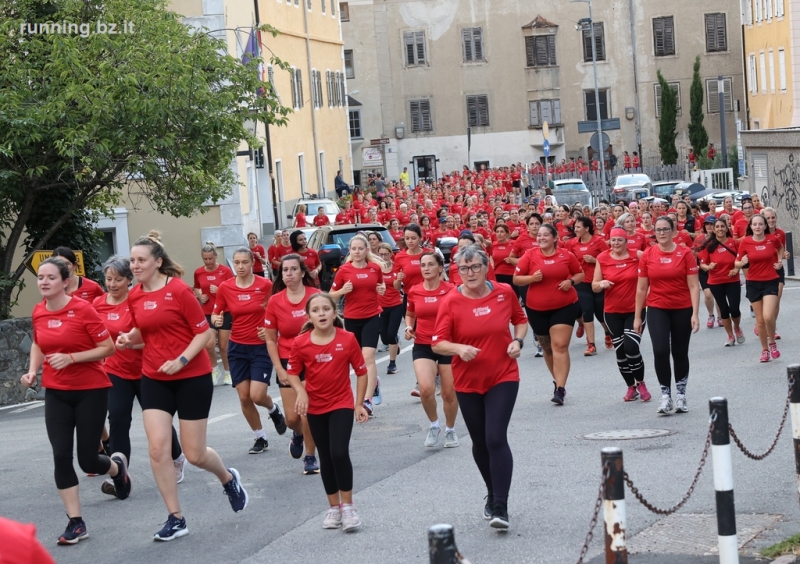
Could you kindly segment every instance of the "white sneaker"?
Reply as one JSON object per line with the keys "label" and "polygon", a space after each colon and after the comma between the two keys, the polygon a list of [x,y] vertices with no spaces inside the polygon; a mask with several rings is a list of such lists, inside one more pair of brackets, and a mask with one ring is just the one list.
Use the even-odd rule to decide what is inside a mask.
{"label": "white sneaker", "polygon": [[426,447],[435,447],[438,443],[438,438],[441,431],[440,427],[430,427],[424,445]]}
{"label": "white sneaker", "polygon": [[460,446],[455,430],[448,430],[445,434],[444,448],[454,448]]}
{"label": "white sneaker", "polygon": [[331,506],[328,511],[322,525],[324,529],[337,529],[341,527],[342,523],[342,514],[338,506],[335,507]]}
{"label": "white sneaker", "polygon": [[224,385],[232,386],[232,380],[230,371],[226,370],[224,370],[223,386]]}
{"label": "white sneaker", "polygon": [[212,370],[211,374],[212,382],[214,386],[220,386],[224,384],[221,381],[221,373],[218,367],[213,367]]}
{"label": "white sneaker", "polygon": [[689,411],[685,396],[681,394],[677,394],[676,399],[675,409],[676,413],[686,413]]}
{"label": "white sneaker", "polygon": [[344,532],[353,532],[357,530],[361,527],[361,521],[355,509],[352,505],[343,505],[342,510],[342,528]]}
{"label": "white sneaker", "polygon": [[673,409],[673,404],[671,396],[666,395],[662,395],[662,399],[658,409],[656,413],[666,414],[670,414]]}
{"label": "white sneaker", "polygon": [[184,471],[186,463],[185,455],[182,452],[179,457],[173,461],[175,471],[176,479],[176,483],[180,484],[184,479],[185,476]]}

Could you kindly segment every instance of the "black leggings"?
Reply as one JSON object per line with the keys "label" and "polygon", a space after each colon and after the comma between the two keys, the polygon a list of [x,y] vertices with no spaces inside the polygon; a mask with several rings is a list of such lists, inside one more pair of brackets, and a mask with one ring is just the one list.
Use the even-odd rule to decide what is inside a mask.
{"label": "black leggings", "polygon": [[673,359],[677,394],[684,395],[688,378],[690,366],[688,353],[690,339],[692,332],[691,322],[692,308],[674,309],[664,309],[652,307],[648,307],[647,312],[648,326],[653,348],[655,370],[663,395],[671,395],[671,382],[672,376],[670,364],[670,351]]}
{"label": "black leggings", "polygon": [[354,409],[338,409],[324,414],[307,414],[307,421],[318,452],[321,476],[326,494],[333,495],[341,491],[346,492],[353,490],[353,469],[349,452],[349,444],[353,426]]}
{"label": "black leggings", "polygon": [[515,289],[515,287],[513,283],[513,275],[510,275],[496,274],[496,278],[497,282],[507,284],[513,289]]}
{"label": "black leggings", "polygon": [[732,318],[736,319],[741,317],[740,305],[741,297],[741,287],[739,281],[722,284],[713,284],[708,286],[720,310],[721,319],[725,319]]}
{"label": "black leggings", "polygon": [[[112,386],[108,391],[109,446],[111,453],[119,452],[125,455],[130,465],[131,455],[130,429],[132,418],[133,399],[137,399],[141,408],[141,380],[124,379],[113,374],[109,374]],[[179,458],[182,452],[177,433],[173,424],[172,431],[172,460]]]}
{"label": "black leggings", "polygon": [[[604,320],[612,337],[613,343],[615,349],[618,367],[623,378],[629,387],[644,380],[644,364],[640,349],[641,336],[633,330],[634,314],[635,313],[604,313]],[[642,319],[644,324],[645,320],[644,313]]]}
{"label": "black leggings", "polygon": [[73,437],[77,435],[77,454],[79,466],[85,473],[101,475],[108,473],[110,466],[110,458],[98,452],[106,416],[108,397],[108,388],[81,390],[57,390],[47,388],[45,394],[45,421],[47,433],[53,452],[55,481],[58,489],[62,490],[77,486],[79,482],[73,464]]}
{"label": "black leggings", "polygon": [[397,339],[399,328],[406,311],[405,302],[395,306],[383,308],[383,312],[380,315],[380,333],[381,341],[387,345],[398,345]]}
{"label": "black leggings", "polygon": [[456,392],[460,409],[473,444],[471,453],[489,491],[496,502],[507,503],[513,471],[513,459],[507,438],[507,431],[519,389],[519,382],[504,382],[494,386],[484,394],[474,393]]}

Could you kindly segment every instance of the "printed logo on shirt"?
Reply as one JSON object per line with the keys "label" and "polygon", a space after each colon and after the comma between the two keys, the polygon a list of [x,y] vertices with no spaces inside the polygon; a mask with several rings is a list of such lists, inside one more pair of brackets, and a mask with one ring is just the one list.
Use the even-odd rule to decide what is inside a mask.
{"label": "printed logo on shirt", "polygon": [[315,357],[316,362],[321,363],[331,362],[333,359],[333,355],[327,354],[316,354]]}
{"label": "printed logo on shirt", "polygon": [[293,318],[305,317],[306,313],[304,309],[300,309],[302,310],[296,310],[291,312]]}
{"label": "printed logo on shirt", "polygon": [[251,300],[251,296],[248,294],[239,294],[238,297],[238,301],[247,301]]}
{"label": "printed logo on shirt", "polygon": [[424,299],[424,303],[435,303],[438,301],[438,297],[434,296],[432,297],[426,296]]}
{"label": "printed logo on shirt", "polygon": [[506,301],[505,300],[505,295],[503,294],[499,294],[497,297],[497,301],[498,303]]}
{"label": "printed logo on shirt", "polygon": [[413,260],[410,260],[410,264],[413,265],[417,266],[421,264],[421,262],[419,259],[415,260],[411,259]]}
{"label": "printed logo on shirt", "polygon": [[67,315],[68,318],[74,318],[75,316],[75,314],[73,310],[68,310]]}
{"label": "printed logo on shirt", "polygon": [[365,279],[369,277],[369,275],[367,274],[356,274],[356,278],[359,279]]}
{"label": "printed logo on shirt", "polygon": [[476,317],[483,316],[487,315],[491,313],[491,308],[487,306],[488,307],[483,307],[475,308],[474,307],[473,312]]}
{"label": "printed logo on shirt", "polygon": [[157,302],[153,301],[145,301],[143,305],[144,310],[155,310],[157,307]]}
{"label": "printed logo on shirt", "polygon": [[210,281],[215,281],[216,279],[216,277],[214,276],[207,276],[207,280]]}
{"label": "printed logo on shirt", "polygon": [[58,319],[50,319],[47,326],[52,329],[59,328],[62,326],[62,321]]}
{"label": "printed logo on shirt", "polygon": [[755,245],[755,250],[758,251],[762,251],[767,249],[767,247],[763,245],[757,245],[756,247]]}
{"label": "printed logo on shirt", "polygon": [[548,265],[555,264],[555,260],[544,260],[544,264]]}
{"label": "printed logo on shirt", "polygon": [[265,324],[269,326],[273,325],[272,324],[270,320],[269,319],[265,319]]}
{"label": "printed logo on shirt", "polygon": [[336,343],[335,351],[338,352],[342,352],[344,351],[344,347],[342,343]]}
{"label": "printed logo on shirt", "polygon": [[628,265],[625,263],[617,263],[616,262],[615,267],[619,269],[620,268],[624,268]]}
{"label": "printed logo on shirt", "polygon": [[119,320],[120,317],[118,313],[113,312],[109,312],[107,315],[107,319],[110,321],[115,321]]}
{"label": "printed logo on shirt", "polygon": [[166,300],[164,301],[171,301],[173,300],[173,296],[171,292],[167,292],[164,299]]}
{"label": "printed logo on shirt", "polygon": [[668,257],[661,257],[660,259],[660,263],[663,264],[671,264],[672,262],[672,258]]}

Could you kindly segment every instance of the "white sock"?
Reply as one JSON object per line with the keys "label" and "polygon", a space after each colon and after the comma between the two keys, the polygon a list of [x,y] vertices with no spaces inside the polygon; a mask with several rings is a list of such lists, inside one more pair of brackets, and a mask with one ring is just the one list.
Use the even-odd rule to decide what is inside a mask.
{"label": "white sock", "polygon": [[447,427],[446,425],[446,432],[454,431],[454,427]]}
{"label": "white sock", "polygon": [[439,428],[440,425],[439,424],[438,419],[437,421],[431,422],[430,427],[433,428]]}
{"label": "white sock", "polygon": [[267,409],[268,413],[270,414],[274,413],[277,408],[277,404],[273,404],[273,407],[271,409]]}
{"label": "white sock", "polygon": [[253,432],[256,439],[261,438],[266,439],[266,435],[263,429],[259,429],[254,431]]}

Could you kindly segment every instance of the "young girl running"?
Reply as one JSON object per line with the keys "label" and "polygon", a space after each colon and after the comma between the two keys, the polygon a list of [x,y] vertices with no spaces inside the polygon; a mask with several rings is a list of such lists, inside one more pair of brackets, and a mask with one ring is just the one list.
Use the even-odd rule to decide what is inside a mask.
{"label": "young girl running", "polygon": [[[330,529],[342,528],[346,533],[360,529],[361,521],[352,503],[353,471],[349,451],[354,416],[361,423],[368,421],[369,415],[364,405],[367,388],[367,368],[358,342],[353,334],[344,330],[342,320],[336,316],[336,301],[327,294],[315,294],[308,299],[305,309],[309,319],[302,332],[294,341],[289,362],[286,369],[289,381],[297,396],[294,408],[299,416],[306,417],[319,452],[321,476],[329,504],[329,509],[323,522],[323,528]],[[349,373],[352,366],[357,376],[357,392],[354,400]],[[305,385],[299,378],[305,371]]]}
{"label": "young girl running", "polygon": [[[231,385],[231,376],[227,353],[231,330],[231,316],[227,311],[223,319],[223,323],[218,326],[211,323],[211,317],[213,313],[216,294],[220,285],[225,281],[231,279],[234,275],[230,268],[217,262],[218,254],[215,245],[211,242],[207,242],[201,249],[202,258],[204,265],[195,270],[193,288],[208,323],[216,333],[216,338],[210,340],[206,346],[206,350],[212,366],[212,380],[215,385]],[[216,349],[218,344],[223,367],[223,374],[220,374]]]}
{"label": "young girl running", "polygon": [[399,327],[405,314],[406,308],[403,295],[393,287],[397,273],[394,269],[392,247],[387,243],[381,243],[377,249],[377,253],[386,265],[383,269],[383,280],[386,287],[385,293],[378,298],[379,304],[383,309],[380,315],[381,325],[381,339],[389,348],[389,363],[387,369],[387,374],[397,374],[396,358],[399,350],[398,335]]}

